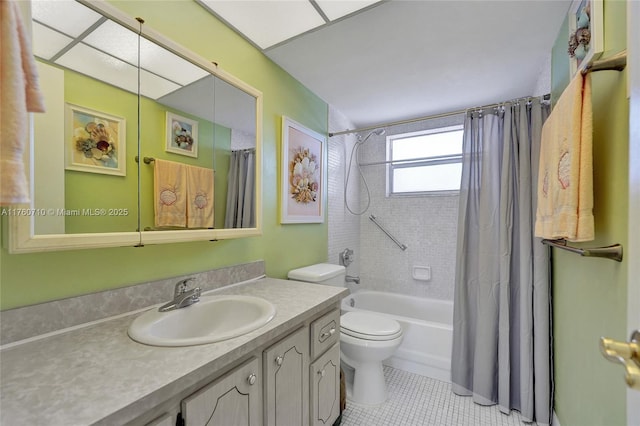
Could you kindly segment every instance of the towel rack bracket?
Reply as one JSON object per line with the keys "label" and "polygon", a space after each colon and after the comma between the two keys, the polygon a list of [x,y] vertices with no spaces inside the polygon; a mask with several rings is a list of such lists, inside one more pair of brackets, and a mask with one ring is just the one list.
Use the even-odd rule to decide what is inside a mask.
{"label": "towel rack bracket", "polygon": [[543,239],[541,242],[546,245],[558,248],[578,254],[584,257],[596,257],[605,258],[621,262],[623,258],[623,247],[619,243],[604,247],[584,248],[580,248],[567,245],[567,241],[563,239]]}

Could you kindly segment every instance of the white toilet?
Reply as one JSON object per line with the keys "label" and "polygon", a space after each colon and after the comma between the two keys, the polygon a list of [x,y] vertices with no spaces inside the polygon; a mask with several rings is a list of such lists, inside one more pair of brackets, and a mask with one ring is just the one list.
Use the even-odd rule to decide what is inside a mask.
{"label": "white toilet", "polygon": [[[341,315],[340,340],[341,360],[344,368],[347,387],[347,397],[353,402],[366,405],[377,405],[386,401],[387,394],[382,365],[382,361],[393,355],[400,345],[403,335],[401,326],[397,321],[371,312],[358,312],[352,311]],[[323,263],[292,270],[288,274],[289,279],[307,282],[345,287],[346,270],[345,266]]]}

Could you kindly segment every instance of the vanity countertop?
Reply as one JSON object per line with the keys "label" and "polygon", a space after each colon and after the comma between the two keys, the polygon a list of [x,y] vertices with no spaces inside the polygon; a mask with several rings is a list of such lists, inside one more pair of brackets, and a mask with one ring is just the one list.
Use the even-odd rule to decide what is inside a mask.
{"label": "vanity countertop", "polygon": [[138,343],[128,338],[127,331],[130,324],[139,313],[112,319],[3,349],[0,353],[0,424],[56,425],[124,424],[197,383],[205,377],[254,351],[282,334],[341,300],[349,291],[343,288],[270,278],[263,278],[242,285],[226,287],[208,294],[240,294],[262,297],[276,305],[276,315],[268,324],[246,335],[215,343],[186,347],[155,347]]}

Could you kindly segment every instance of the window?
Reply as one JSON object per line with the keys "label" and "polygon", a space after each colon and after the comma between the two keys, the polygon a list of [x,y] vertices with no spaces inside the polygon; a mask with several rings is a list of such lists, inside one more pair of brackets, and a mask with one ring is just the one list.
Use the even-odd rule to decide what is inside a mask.
{"label": "window", "polygon": [[462,144],[463,134],[462,125],[404,134],[392,135],[387,137],[387,167],[388,171],[387,186],[387,195],[445,194],[459,192],[462,168]]}

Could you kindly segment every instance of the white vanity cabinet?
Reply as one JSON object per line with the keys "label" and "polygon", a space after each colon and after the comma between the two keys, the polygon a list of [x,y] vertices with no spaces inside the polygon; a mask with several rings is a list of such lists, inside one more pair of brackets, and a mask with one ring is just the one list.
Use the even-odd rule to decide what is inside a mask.
{"label": "white vanity cabinet", "polygon": [[335,309],[311,323],[311,350],[312,362],[310,366],[310,425],[315,426],[322,426],[333,425],[340,413],[340,366],[339,331],[340,311]]}
{"label": "white vanity cabinet", "polygon": [[335,309],[311,322],[309,327],[304,327],[273,345],[263,352],[263,367],[265,386],[264,410],[265,414],[265,426],[308,425],[331,426],[340,415],[340,366],[339,329],[340,311]]}
{"label": "white vanity cabinet", "polygon": [[317,426],[321,425],[324,426],[333,424],[340,414],[340,355],[339,344],[335,344],[331,349],[311,364],[310,370],[311,392],[311,426]]}
{"label": "white vanity cabinet", "polygon": [[[340,414],[340,365],[339,332],[340,310],[335,308],[307,319],[272,341],[258,347],[248,355],[249,359],[220,376],[212,372],[210,380],[203,380],[203,385],[181,395],[177,395],[126,426],[165,426],[165,417],[157,417],[162,413],[166,413],[172,418],[174,423],[186,426],[258,426],[304,426],[315,425],[332,426]],[[177,417],[182,419],[183,423],[175,423]]]}
{"label": "white vanity cabinet", "polygon": [[[337,371],[339,367],[339,305],[347,289],[272,278],[265,278],[223,289],[217,294],[262,297],[276,306],[276,315],[270,322],[248,334],[214,343],[181,347],[159,347],[137,343],[128,336],[127,330],[135,319],[134,314],[94,322],[60,333],[51,333],[44,338],[35,338],[2,348],[2,378],[0,385],[3,419],[20,419],[20,424],[37,425],[49,424],[146,426],[195,425],[315,425],[314,417],[325,420],[324,426],[333,426],[338,409],[339,387]],[[72,388],[61,377],[78,377]],[[77,363],[78,353],[86,354],[87,362]],[[60,398],[49,398],[50,394],[60,394]]]}
{"label": "white vanity cabinet", "polygon": [[268,348],[263,353],[264,390],[265,394],[264,402],[265,426],[288,425],[297,425],[304,426],[309,424],[308,406],[309,398],[309,380],[308,376],[309,356],[309,327],[304,327]]}
{"label": "white vanity cabinet", "polygon": [[262,425],[262,381],[261,366],[258,358],[252,358],[251,360],[233,370],[184,400],[181,405],[183,418],[185,426],[217,425],[224,426],[232,425],[243,426],[257,426]]}

